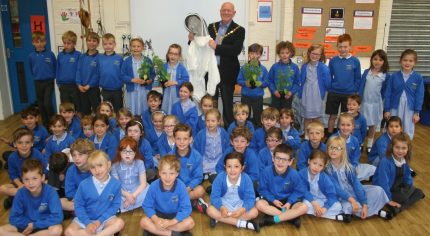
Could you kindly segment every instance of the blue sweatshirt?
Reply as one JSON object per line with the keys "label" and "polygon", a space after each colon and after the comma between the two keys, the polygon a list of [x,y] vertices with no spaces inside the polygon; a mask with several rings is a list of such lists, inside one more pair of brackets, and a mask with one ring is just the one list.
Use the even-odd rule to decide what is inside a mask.
{"label": "blue sweatshirt", "polygon": [[[152,151],[153,155],[159,154],[159,150],[157,145],[159,138],[155,129],[156,128],[150,127],[146,127],[145,130],[145,138],[149,143],[152,148]],[[161,138],[161,135],[160,136]]]}
{"label": "blue sweatshirt", "polygon": [[111,217],[115,215],[120,208],[121,204],[121,182],[115,178],[111,176],[109,181],[99,196],[93,180],[94,177],[87,178],[81,182],[76,193],[74,200],[75,215],[85,226],[98,220],[102,223]]}
{"label": "blue sweatshirt", "polygon": [[14,198],[9,217],[9,223],[20,230],[26,229],[29,223],[33,223],[33,228],[37,230],[42,230],[55,225],[61,225],[63,220],[63,213],[60,200],[56,191],[54,188],[46,184],[42,184],[42,189],[40,195],[35,198],[26,187],[19,189]]}
{"label": "blue sweatshirt", "polygon": [[[298,157],[297,164],[296,166],[297,170],[301,170],[307,167],[308,167],[308,160],[311,153],[314,149],[311,144],[309,140],[305,140],[300,146]],[[325,144],[322,142],[320,142],[320,143],[317,149],[318,149],[325,153],[326,151],[326,144]]]}
{"label": "blue sweatshirt", "polygon": [[199,116],[198,119],[196,129],[196,133],[197,133],[206,128],[205,119],[205,115],[203,114]]}
{"label": "blue sweatshirt", "polygon": [[170,146],[167,139],[167,135],[163,132],[160,137],[157,143],[157,146],[159,151],[160,157],[164,157],[166,154],[171,153],[174,149],[175,145],[173,143],[173,147]]}
{"label": "blue sweatshirt", "polygon": [[173,105],[172,110],[172,115],[175,115],[178,119],[180,123],[189,124],[192,129],[193,136],[196,135],[198,118],[198,113],[197,106],[191,107],[188,111],[184,113],[181,105],[181,101],[178,101]]}
{"label": "blue sweatshirt", "polygon": [[273,159],[272,161],[273,155],[273,154],[267,146],[260,150],[260,151],[258,154],[259,167],[259,171],[261,174],[263,170],[268,166],[272,166],[273,164]]}
{"label": "blue sweatshirt", "polygon": [[[358,92],[360,97],[363,99],[364,95],[364,91],[366,84],[366,79],[368,74],[370,70],[368,69],[366,69],[363,73],[362,77],[360,81],[359,91]],[[390,75],[391,74],[385,73],[385,79],[382,85],[381,90],[381,97],[384,98],[385,98],[386,95],[384,94],[388,91],[386,89],[388,84],[391,78]]]}
{"label": "blue sweatshirt", "polygon": [[[135,78],[133,71],[133,59],[132,61],[133,56],[130,56],[126,58],[122,64],[121,69],[121,80],[126,84],[126,88],[127,92],[131,92],[135,90],[135,86],[141,86],[130,81],[134,78]],[[153,79],[155,78],[155,74],[154,70],[150,70],[150,78],[147,79]],[[152,90],[152,83],[148,85],[144,85],[144,87],[148,90]],[[152,60],[145,56],[143,56],[142,61],[145,57],[152,65]]]}
{"label": "blue sweatshirt", "polygon": [[371,150],[368,155],[368,159],[369,163],[373,163],[373,161],[377,158],[379,158],[381,161],[386,155],[386,151],[388,146],[391,142],[391,139],[388,133],[386,132],[385,132],[378,138],[372,147]]}
{"label": "blue sweatshirt", "polygon": [[389,111],[392,109],[398,109],[401,96],[404,90],[405,94],[406,92],[408,109],[412,110],[416,113],[420,112],[422,108],[424,96],[424,85],[422,77],[419,73],[413,71],[407,81],[405,82],[401,71],[392,74],[390,81],[387,86],[387,90],[385,94],[384,105],[384,110]]}
{"label": "blue sweatshirt", "polygon": [[331,86],[329,92],[349,95],[357,92],[359,87],[361,76],[361,67],[360,62],[357,57],[351,56],[348,58],[342,58],[339,56],[335,56],[330,60],[329,65],[331,80]]}
{"label": "blue sweatshirt", "polygon": [[[268,75],[268,86],[270,90],[271,94],[273,94],[279,89],[277,85],[278,84],[280,79],[284,79],[281,81],[284,81],[286,77],[289,84],[289,85],[286,89],[287,89],[293,94],[297,93],[299,91],[300,87],[300,77],[299,79],[300,74],[298,66],[290,60],[290,62],[288,63],[284,63],[280,61],[272,65]],[[290,69],[292,73],[288,76],[288,66],[290,66]],[[281,89],[285,89],[285,88],[281,88]]]}
{"label": "blue sweatshirt", "polygon": [[[49,136],[49,134],[46,128],[42,125],[37,124],[35,127],[32,131],[33,131],[33,143],[34,141],[33,147],[37,149],[41,152],[45,148],[45,144],[47,139]],[[25,127],[27,126],[23,126],[21,127]]]}
{"label": "blue sweatshirt", "polygon": [[123,83],[121,79],[121,66],[123,61],[121,56],[120,56],[115,53],[111,55],[101,54],[99,56],[99,84],[101,88],[109,91],[118,90],[122,89]]}
{"label": "blue sweatshirt", "polygon": [[[253,182],[258,181],[259,177],[259,163],[257,155],[252,149],[248,147],[243,154],[244,156],[244,166],[245,164],[244,173],[245,173],[249,175]],[[225,170],[224,165],[224,160],[225,156],[234,151],[234,147],[229,147],[223,154],[216,166],[216,173],[220,173]]]}
{"label": "blue sweatshirt", "polygon": [[67,52],[63,50],[63,51],[58,54],[57,63],[57,71],[56,69],[57,74],[56,76],[57,80],[56,81],[58,85],[68,84],[71,85],[76,84],[76,75],[77,71],[78,63],[81,53],[78,51],[74,50],[71,52]]}
{"label": "blue sweatshirt", "polygon": [[[193,142],[193,148],[203,155],[205,154],[206,146],[207,130],[206,128],[202,130],[194,137]],[[224,128],[219,127],[220,131],[221,141],[222,154],[223,153],[230,147],[230,141],[228,133],[224,130]]]}
{"label": "blue sweatshirt", "polygon": [[305,186],[303,183],[299,174],[296,170],[291,167],[287,167],[287,171],[282,174],[277,173],[274,166],[267,166],[261,174],[259,184],[259,192],[262,197],[271,203],[275,200],[282,200],[287,199],[287,203],[293,204],[303,197],[306,190]]}
{"label": "blue sweatshirt", "polygon": [[179,158],[180,162],[180,168],[179,179],[188,187],[192,189],[201,184],[203,180],[203,169],[202,158],[199,152],[189,146],[189,153],[185,156],[180,156],[177,152],[175,147],[170,154],[174,154]]}
{"label": "blue sweatshirt", "polygon": [[106,133],[102,140],[101,144],[94,142],[98,139],[97,138],[95,134],[90,137],[90,140],[93,141],[97,150],[101,150],[108,154],[108,155],[111,161],[115,157],[119,143],[119,142],[115,137],[114,135],[108,132],[109,133]]}
{"label": "blue sweatshirt", "polygon": [[[331,79],[330,74],[330,72],[328,68],[324,63],[320,62],[318,62],[317,67],[317,73],[318,85],[320,93],[321,99],[323,100],[327,90],[330,88]],[[308,63],[307,63],[302,66],[301,72],[300,83],[300,88],[298,94],[299,98],[302,98],[303,89],[304,89],[307,77],[307,69]]]}
{"label": "blue sweatshirt", "polygon": [[139,150],[142,155],[143,155],[144,159],[145,168],[148,169],[154,169],[153,152],[153,151],[149,142],[149,141],[144,138],[141,138],[139,141]]}
{"label": "blue sweatshirt", "polygon": [[262,128],[258,128],[253,134],[253,136],[251,142],[249,146],[250,147],[257,153],[266,146],[265,138],[266,132],[263,126]]}
{"label": "blue sweatshirt", "polygon": [[[335,187],[329,176],[325,173],[320,171],[319,176],[318,185],[319,189],[324,195],[327,199],[323,207],[327,209],[328,209],[337,201],[337,197]],[[302,182],[303,182],[307,190],[304,195],[304,198],[310,202],[314,201],[314,196],[311,194],[310,189],[310,185],[308,177],[309,169],[305,168],[301,170],[300,169],[299,174],[302,178]]]}
{"label": "blue sweatshirt", "polygon": [[53,52],[45,49],[44,51],[34,51],[30,53],[29,58],[29,59],[31,74],[33,76],[34,80],[51,80],[55,79],[56,75],[56,60],[55,56]]}
{"label": "blue sweatshirt", "polygon": [[[362,205],[367,204],[367,197],[363,187],[356,175],[354,170],[353,169],[350,171],[346,171],[346,176],[349,183],[353,188],[353,190],[357,198],[355,199]],[[348,201],[348,197],[354,197],[352,196],[342,189],[338,176],[334,170],[333,169],[334,167],[330,164],[329,164],[325,171],[330,177],[335,187],[336,191],[337,197],[343,201]]]}
{"label": "blue sweatshirt", "polygon": [[68,134],[74,138],[75,139],[80,138],[82,134],[82,130],[81,126],[80,119],[76,114],[72,119],[72,121],[70,125],[69,125],[67,130]]}
{"label": "blue sweatshirt", "polygon": [[59,152],[61,152],[63,149],[70,148],[71,144],[76,140],[72,136],[66,133],[67,134],[64,139],[58,143],[53,139],[55,135],[51,135],[48,139],[45,146],[45,151],[44,155],[48,161],[52,154]]}
{"label": "blue sweatshirt", "polygon": [[119,142],[126,136],[125,132],[122,128],[118,126],[119,127],[114,128],[113,132],[112,133],[118,141]]}
{"label": "blue sweatshirt", "polygon": [[83,54],[82,54],[79,59],[77,71],[76,76],[76,84],[79,85],[84,86],[89,85],[91,88],[98,87],[100,78],[99,75],[99,55],[97,51],[94,55],[89,55],[88,52]]}
{"label": "blue sweatshirt", "polygon": [[[243,206],[247,212],[252,209],[255,205],[255,194],[253,185],[253,181],[251,179],[246,173],[242,172],[241,174],[240,183],[237,183],[238,187],[238,193],[239,197],[243,202]],[[210,197],[211,203],[215,208],[219,210],[222,205],[222,198],[226,193],[228,188],[227,181],[228,175],[223,171],[217,175],[212,185],[212,189]]]}
{"label": "blue sweatshirt", "polygon": [[[180,87],[184,82],[189,82],[189,74],[187,70],[183,64],[182,63],[178,63],[176,70],[176,78],[175,78],[178,84],[176,86],[176,92],[178,97],[179,97],[179,93]],[[166,70],[167,72],[168,67],[168,63],[164,63],[164,67]]]}
{"label": "blue sweatshirt", "polygon": [[358,115],[354,117],[355,121],[355,124],[353,134],[357,139],[360,146],[362,145],[366,136],[367,130],[367,122],[364,116],[359,113],[358,114]]}
{"label": "blue sweatshirt", "polygon": [[[250,130],[251,134],[254,134],[255,130],[253,123],[251,121],[247,120],[245,124],[246,127]],[[228,134],[231,135],[232,131],[237,127],[239,126],[237,125],[236,121],[235,121],[231,123],[228,128],[227,131]]]}
{"label": "blue sweatshirt", "polygon": [[80,171],[74,163],[73,162],[67,170],[65,178],[65,183],[64,187],[65,191],[65,196],[70,199],[74,198],[80,183],[85,179],[91,176],[91,172],[90,171],[84,172]]}
{"label": "blue sweatshirt", "polygon": [[[392,200],[392,196],[391,189],[396,179],[396,166],[393,157],[385,157],[381,159],[381,160],[376,170],[372,180],[372,184],[377,185],[383,188],[389,199]],[[413,180],[411,175],[411,171],[407,162],[400,167],[403,169],[402,183],[408,186],[413,186]]]}
{"label": "blue sweatshirt", "polygon": [[264,90],[268,85],[267,77],[268,73],[268,72],[265,66],[259,63],[260,68],[261,70],[261,74],[257,77],[257,81],[258,81],[262,82],[260,86],[253,89],[251,87],[247,87],[245,82],[246,82],[244,67],[242,66],[240,70],[237,78],[237,82],[242,88],[241,87],[241,92],[242,96],[253,97],[263,97],[264,95]]}
{"label": "blue sweatshirt", "polygon": [[173,186],[169,191],[163,188],[161,180],[157,178],[150,186],[144,201],[142,207],[147,217],[150,218],[158,212],[165,214],[176,214],[175,218],[178,222],[182,222],[185,219],[191,215],[192,210],[190,201],[189,196],[187,192],[185,184],[181,180],[176,179]]}
{"label": "blue sweatshirt", "polygon": [[300,148],[301,142],[300,133],[293,127],[291,125],[289,130],[285,135],[285,130],[283,130],[284,141],[285,140],[287,141],[283,142],[293,148],[293,156],[296,156],[296,151]]}
{"label": "blue sweatshirt", "polygon": [[46,168],[48,163],[47,158],[44,157],[37,149],[33,147],[31,150],[30,156],[26,158],[24,158],[20,156],[18,151],[14,151],[13,153],[9,155],[8,160],[8,172],[10,180],[12,181],[16,179],[21,179],[22,170],[22,166],[23,162],[27,159],[36,159],[40,161],[41,161],[44,171],[44,172],[47,176],[48,172]]}

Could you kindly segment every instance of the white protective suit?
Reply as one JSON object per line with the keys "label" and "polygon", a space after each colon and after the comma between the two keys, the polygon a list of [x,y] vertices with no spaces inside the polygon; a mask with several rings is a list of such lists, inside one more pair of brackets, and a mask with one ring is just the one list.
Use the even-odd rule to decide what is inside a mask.
{"label": "white protective suit", "polygon": [[208,43],[211,38],[208,34],[207,36],[195,36],[191,42],[188,49],[188,53],[186,62],[186,66],[188,70],[190,81],[194,87],[194,91],[193,96],[195,100],[199,102],[202,97],[206,94],[205,85],[205,80],[204,76],[208,71],[208,76],[207,91],[211,96],[215,95],[217,85],[220,81],[220,75],[218,69],[217,62],[215,54],[215,50],[209,47]]}

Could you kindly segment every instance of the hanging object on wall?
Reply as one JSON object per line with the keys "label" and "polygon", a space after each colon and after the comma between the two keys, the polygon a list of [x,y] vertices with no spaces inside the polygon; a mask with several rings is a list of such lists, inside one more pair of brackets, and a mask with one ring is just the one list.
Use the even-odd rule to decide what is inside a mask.
{"label": "hanging object on wall", "polygon": [[98,7],[99,13],[99,17],[97,21],[97,33],[101,38],[105,33],[105,29],[102,23],[101,16],[101,5],[100,0],[98,0]]}

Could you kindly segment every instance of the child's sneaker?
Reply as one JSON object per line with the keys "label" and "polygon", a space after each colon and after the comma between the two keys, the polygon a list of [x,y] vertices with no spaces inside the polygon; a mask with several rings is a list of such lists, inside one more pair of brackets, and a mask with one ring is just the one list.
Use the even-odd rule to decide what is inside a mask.
{"label": "child's sneaker", "polygon": [[213,228],[216,226],[217,222],[215,219],[211,218],[210,219],[210,227]]}
{"label": "child's sneaker", "polygon": [[197,199],[196,199],[192,201],[192,205],[193,209],[194,209],[201,213],[205,213],[206,215],[206,211],[208,207],[208,204],[201,198]]}

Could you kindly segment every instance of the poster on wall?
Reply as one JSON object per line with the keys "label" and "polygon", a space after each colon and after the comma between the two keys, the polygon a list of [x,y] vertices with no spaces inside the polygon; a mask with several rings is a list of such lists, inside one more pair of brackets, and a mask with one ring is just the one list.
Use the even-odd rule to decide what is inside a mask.
{"label": "poster on wall", "polygon": [[269,59],[269,46],[263,46],[263,52],[260,58],[260,61],[268,61]]}
{"label": "poster on wall", "polygon": [[260,22],[272,22],[272,1],[259,1],[258,3],[257,10],[258,8],[257,17],[257,21]]}
{"label": "poster on wall", "polygon": [[330,11],[330,19],[344,19],[344,8],[331,8]]}
{"label": "poster on wall", "polygon": [[370,10],[355,10],[354,13],[354,18],[353,29],[372,29],[373,21],[373,14],[374,12]]}
{"label": "poster on wall", "polygon": [[324,42],[329,43],[337,42],[337,37],[345,33],[345,28],[335,28],[327,27],[325,31],[325,38]]}
{"label": "poster on wall", "polygon": [[36,31],[40,31],[44,33],[46,33],[45,17],[42,15],[32,15],[31,17],[30,15],[31,31],[32,33]]}
{"label": "poster on wall", "polygon": [[313,8],[303,7],[302,10],[302,26],[321,26],[322,12],[323,12],[322,8]]}
{"label": "poster on wall", "polygon": [[375,3],[375,0],[356,0],[356,3],[360,3],[373,4]]}
{"label": "poster on wall", "polygon": [[80,23],[79,12],[80,11],[76,8],[64,8],[59,11],[60,15],[60,19],[61,23],[67,24],[72,23]]}

